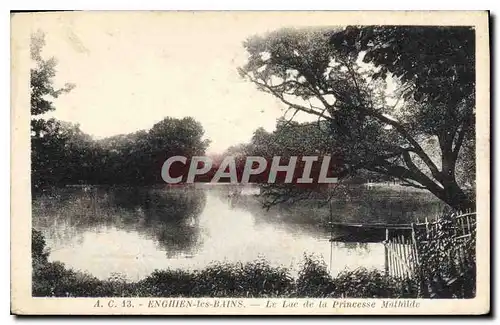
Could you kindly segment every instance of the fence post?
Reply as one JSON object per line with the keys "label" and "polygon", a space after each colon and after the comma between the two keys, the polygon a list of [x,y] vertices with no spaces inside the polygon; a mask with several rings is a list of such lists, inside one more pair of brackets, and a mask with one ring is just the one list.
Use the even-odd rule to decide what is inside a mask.
{"label": "fence post", "polygon": [[[412,237],[413,249],[415,253],[415,269],[418,281],[418,292],[417,297],[423,297],[427,296],[425,288],[426,282],[425,284],[425,280],[423,276],[422,267],[420,259],[419,245],[418,244],[416,232],[416,227],[414,223],[411,224],[412,230]],[[425,224],[426,228],[426,232],[427,232],[428,224]]]}
{"label": "fence post", "polygon": [[386,228],[386,236],[384,244],[384,254],[385,262],[384,260],[385,273],[388,277],[389,273],[389,258],[388,253],[389,255],[387,244],[388,246],[389,238],[389,230],[390,229]]}

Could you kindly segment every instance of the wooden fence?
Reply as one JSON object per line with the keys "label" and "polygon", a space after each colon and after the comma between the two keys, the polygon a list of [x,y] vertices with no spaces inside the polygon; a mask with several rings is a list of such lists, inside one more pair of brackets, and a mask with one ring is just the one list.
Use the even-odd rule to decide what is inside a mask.
{"label": "wooden fence", "polygon": [[[431,243],[439,245],[443,240],[451,240],[454,244],[453,250],[447,252],[458,268],[462,267],[466,260],[465,243],[475,234],[476,216],[475,212],[466,211],[452,214],[448,220],[441,219],[431,221],[427,220],[410,224],[350,224],[329,222],[332,232],[331,242],[384,243],[385,273],[396,278],[415,278],[421,268],[420,263],[425,251]],[[442,227],[447,227],[448,233],[443,235]]]}
{"label": "wooden fence", "polygon": [[418,263],[418,254],[414,244],[414,239],[408,236],[400,235],[393,236],[388,228],[386,230],[386,240],[382,243],[384,243],[385,270],[386,274],[390,275],[397,278],[411,278],[415,276]]}
{"label": "wooden fence", "polygon": [[418,297],[427,298],[467,298],[474,297],[476,284],[475,257],[476,213],[469,211],[445,215],[437,220],[420,222],[409,224],[346,224],[330,222],[332,242],[384,243],[385,273],[394,278],[399,279],[409,292],[413,291]]}
{"label": "wooden fence", "polygon": [[472,212],[452,214],[449,219],[442,219],[430,222],[426,219],[425,222],[411,224],[411,232],[404,234],[394,233],[394,229],[386,228],[386,239],[383,241],[385,249],[385,270],[387,274],[397,278],[413,278],[417,276],[422,267],[422,260],[431,248],[431,246],[444,249],[447,241],[449,247],[444,254],[446,254],[449,261],[459,272],[466,267],[467,259],[466,242],[475,236],[476,222],[476,214]]}

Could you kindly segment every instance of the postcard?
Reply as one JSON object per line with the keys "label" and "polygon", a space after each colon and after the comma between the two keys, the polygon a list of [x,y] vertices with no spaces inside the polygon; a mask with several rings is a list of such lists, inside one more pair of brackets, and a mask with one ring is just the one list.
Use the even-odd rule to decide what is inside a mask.
{"label": "postcard", "polygon": [[18,315],[309,315],[487,314],[490,310],[490,90],[489,13],[485,11],[276,12],[65,11],[59,12],[11,13],[11,167],[11,313]]}

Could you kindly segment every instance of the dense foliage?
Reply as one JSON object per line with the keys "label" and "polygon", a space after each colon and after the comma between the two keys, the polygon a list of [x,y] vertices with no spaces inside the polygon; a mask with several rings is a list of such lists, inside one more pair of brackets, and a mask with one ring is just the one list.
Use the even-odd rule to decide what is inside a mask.
{"label": "dense foliage", "polygon": [[[474,195],[468,191],[474,188],[474,124],[475,110],[474,29],[462,27],[401,27],[373,26],[355,27],[341,29],[328,28],[316,29],[285,29],[249,38],[244,45],[249,55],[248,63],[240,69],[241,75],[257,85],[258,89],[271,94],[287,106],[290,111],[310,114],[318,119],[318,126],[326,131],[332,144],[330,152],[340,157],[344,164],[337,174],[342,177],[361,169],[396,178],[410,186],[426,189],[455,209],[466,209],[474,206]],[[470,172],[458,172],[461,168]]]}
{"label": "dense foliage", "polygon": [[476,293],[476,232],[475,217],[468,220],[458,219],[451,214],[444,214],[428,231],[417,234],[420,245],[419,250],[421,254],[419,257],[419,271],[418,275],[421,286],[420,290],[422,296],[433,298],[443,298],[474,297]]}
{"label": "dense foliage", "polygon": [[149,131],[141,131],[131,134],[114,136],[100,140],[94,140],[89,136],[83,133],[77,126],[51,119],[45,122],[46,132],[40,137],[32,136],[32,183],[35,189],[51,186],[58,186],[68,184],[113,184],[142,185],[162,183],[161,168],[164,162],[168,157],[178,155],[203,155],[208,145],[207,141],[202,139],[204,131],[200,123],[188,117],[183,119],[167,118],[156,124]]}
{"label": "dense foliage", "polygon": [[[246,156],[256,156],[265,157],[270,161],[275,156],[281,156],[281,164],[285,165],[291,156],[299,157],[296,166],[298,171],[303,170],[304,163],[300,157],[307,156],[316,156],[320,162],[324,156],[331,156],[329,176],[335,175],[335,173],[342,170],[341,148],[335,148],[339,144],[333,140],[332,136],[328,131],[328,125],[324,121],[299,123],[290,119],[281,118],[277,120],[275,130],[269,132],[262,128],[255,130],[250,142],[231,147],[223,154],[231,155],[244,162]],[[294,182],[287,184],[280,182],[273,184],[260,183],[262,203],[268,208],[284,202],[291,203],[321,197],[325,202],[329,197],[342,198],[348,197],[347,193],[353,184],[360,184],[368,182],[389,182],[395,179],[387,175],[383,175],[366,170],[353,170],[350,174],[343,177],[338,184],[328,188],[328,184],[298,184]],[[318,174],[316,169],[316,179]]]}

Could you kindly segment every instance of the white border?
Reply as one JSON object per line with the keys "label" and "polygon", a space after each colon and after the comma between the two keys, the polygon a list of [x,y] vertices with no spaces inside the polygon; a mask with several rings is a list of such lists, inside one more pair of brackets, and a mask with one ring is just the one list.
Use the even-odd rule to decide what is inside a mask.
{"label": "white border", "polygon": [[[160,9],[181,10],[204,9],[217,10],[215,9],[234,10],[248,9],[255,10],[285,9],[292,10],[308,10],[321,9],[354,10],[358,9],[369,10],[391,9],[418,10],[426,9],[437,10],[472,10],[492,8],[497,6],[498,2],[477,0],[472,2],[449,2],[439,3],[435,1],[420,0],[415,2],[390,1],[384,0],[375,1],[361,0],[355,2],[323,1],[311,0],[298,3],[281,2],[273,3],[269,0],[241,1],[236,3],[217,0],[208,2],[188,0],[177,3],[170,3],[166,4],[162,1],[138,1],[133,4],[104,0],[70,1],[54,0],[42,1],[30,0],[32,1],[0,2],[1,8],[8,7],[0,17],[2,29],[0,33],[0,40],[3,44],[3,56],[1,62],[3,81],[1,89],[4,107],[10,107],[9,102],[10,92],[9,63],[10,59],[9,42],[10,36],[9,27],[9,16],[7,10],[12,9],[20,10],[46,9],[108,10],[112,9],[119,10],[133,9],[137,10]],[[8,241],[10,237],[9,228],[9,218],[4,217],[10,215],[10,170],[9,165],[10,149],[10,110],[3,108],[0,119],[2,136],[0,136],[1,145],[4,152],[0,161],[2,172],[0,172],[1,196],[4,218],[2,218],[4,235],[4,245],[2,251],[4,262],[10,257]],[[10,268],[4,263],[3,275],[5,289],[10,286]],[[10,305],[10,297],[7,290],[3,290],[2,301],[4,306]],[[491,91],[498,91],[498,85]],[[500,118],[497,112],[495,122]],[[11,316],[7,323],[13,321]],[[496,33],[494,39],[498,40]],[[499,145],[497,140],[496,150]],[[335,318],[336,322],[341,320]]]}

